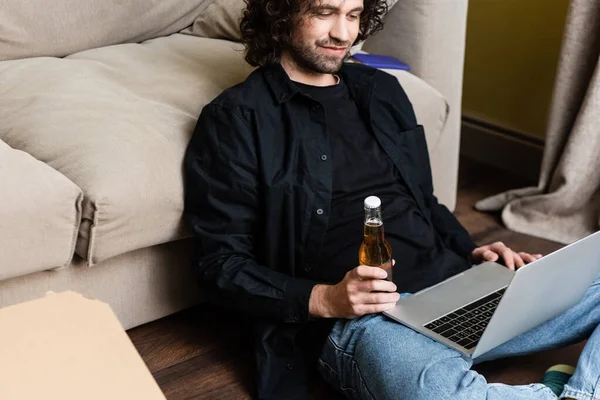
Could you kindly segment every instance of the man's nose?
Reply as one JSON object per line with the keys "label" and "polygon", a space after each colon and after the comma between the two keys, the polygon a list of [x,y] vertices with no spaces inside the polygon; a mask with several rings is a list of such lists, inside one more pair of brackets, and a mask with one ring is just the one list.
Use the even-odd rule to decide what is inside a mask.
{"label": "man's nose", "polygon": [[347,20],[344,16],[339,16],[341,17],[336,18],[335,23],[334,23],[330,32],[330,37],[338,42],[338,44],[346,44],[349,40],[349,24]]}

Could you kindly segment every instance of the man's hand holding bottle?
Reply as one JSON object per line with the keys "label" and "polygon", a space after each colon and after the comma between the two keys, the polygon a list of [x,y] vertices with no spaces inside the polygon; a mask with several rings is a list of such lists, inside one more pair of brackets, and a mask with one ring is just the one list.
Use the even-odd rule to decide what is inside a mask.
{"label": "man's hand holding bottle", "polygon": [[381,206],[381,200],[376,196],[369,196],[364,201],[364,236],[358,253],[358,257],[360,265],[347,273],[342,281],[335,285],[316,285],[312,290],[309,302],[309,312],[311,316],[321,318],[343,318],[350,319],[373,313],[378,313],[392,309],[400,297],[396,286],[391,280],[392,268],[395,262],[392,258],[392,249],[385,239],[384,234]]}
{"label": "man's hand holding bottle", "polygon": [[319,284],[314,287],[309,302],[309,312],[311,316],[319,318],[345,318],[349,319],[359,317],[363,315],[382,312],[392,309],[400,297],[396,292],[397,288],[393,282],[386,280],[387,272],[381,268],[361,265],[348,272],[342,281],[335,285],[329,285]]}

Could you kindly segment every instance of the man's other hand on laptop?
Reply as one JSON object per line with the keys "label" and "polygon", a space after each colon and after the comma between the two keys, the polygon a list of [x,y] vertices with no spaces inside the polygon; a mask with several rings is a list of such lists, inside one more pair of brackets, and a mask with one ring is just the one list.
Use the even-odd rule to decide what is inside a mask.
{"label": "man's other hand on laptop", "polygon": [[479,247],[473,250],[470,257],[470,261],[474,264],[479,264],[488,261],[496,262],[504,265],[509,269],[514,270],[519,268],[542,257],[542,254],[531,254],[524,252],[516,252],[511,249],[501,242],[496,242],[491,244]]}

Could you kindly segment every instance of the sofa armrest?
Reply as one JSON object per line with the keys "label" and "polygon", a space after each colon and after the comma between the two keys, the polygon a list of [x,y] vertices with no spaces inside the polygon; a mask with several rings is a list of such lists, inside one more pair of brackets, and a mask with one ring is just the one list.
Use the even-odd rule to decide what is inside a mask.
{"label": "sofa armrest", "polygon": [[366,41],[362,49],[370,53],[391,55],[409,64],[413,72],[440,92],[448,101],[450,112],[447,123],[438,143],[429,144],[434,181],[435,192],[441,202],[453,211],[456,203],[456,194],[461,116],[462,89],[468,0],[399,0],[386,16],[384,29]]}

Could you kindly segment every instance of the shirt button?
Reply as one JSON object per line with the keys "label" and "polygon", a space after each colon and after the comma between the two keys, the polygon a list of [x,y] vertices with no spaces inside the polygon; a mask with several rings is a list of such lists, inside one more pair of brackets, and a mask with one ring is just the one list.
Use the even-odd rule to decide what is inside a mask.
{"label": "shirt button", "polygon": [[316,212],[318,215],[322,215],[324,213],[323,209],[320,208],[316,210]]}
{"label": "shirt button", "polygon": [[287,369],[289,370],[293,370],[293,365],[291,363],[287,363],[286,366]]}
{"label": "shirt button", "polygon": [[323,154],[322,156],[321,154],[321,159],[322,161],[326,161],[327,159],[327,155]]}
{"label": "shirt button", "polygon": [[305,271],[308,272],[310,272],[312,269],[312,264],[308,263],[305,267]]}

